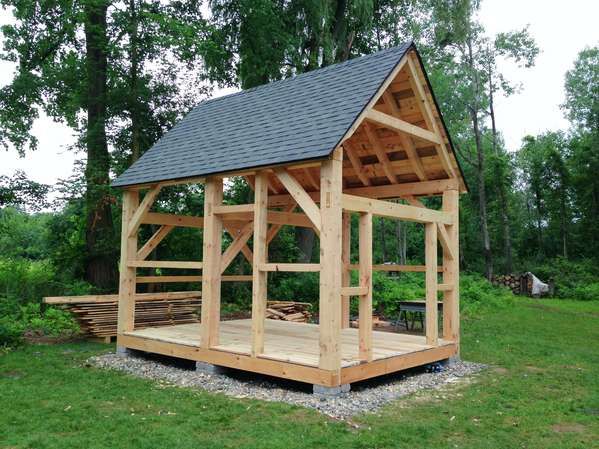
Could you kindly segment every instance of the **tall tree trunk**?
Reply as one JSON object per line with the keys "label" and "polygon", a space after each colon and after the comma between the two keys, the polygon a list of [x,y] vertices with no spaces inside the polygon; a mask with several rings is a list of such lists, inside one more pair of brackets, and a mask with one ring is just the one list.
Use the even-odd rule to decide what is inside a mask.
{"label": "tall tree trunk", "polygon": [[307,263],[311,262],[312,258],[315,238],[315,234],[313,230],[309,228],[305,228],[295,227],[295,237],[296,245],[300,251],[299,260],[300,263]]}
{"label": "tall tree trunk", "polygon": [[138,40],[139,14],[135,0],[129,0],[130,18],[130,33],[129,31],[130,47],[129,90],[130,90],[129,99],[129,108],[131,123],[131,143],[132,163],[139,159],[141,151],[140,136],[140,111],[138,86],[139,72],[139,44]]}
{"label": "tall tree trunk", "polygon": [[[497,185],[500,202],[500,213],[502,222],[504,246],[505,264],[505,273],[511,273],[513,269],[512,244],[511,235],[511,227],[509,211],[509,205],[506,190],[505,179],[498,179]],[[492,68],[489,64],[489,97],[490,115],[492,127],[492,141],[494,153],[498,158],[500,157],[498,143],[498,137],[494,106],[494,90],[492,78]]]}
{"label": "tall tree trunk", "polygon": [[479,215],[484,256],[485,260],[485,272],[487,279],[491,280],[493,273],[493,264],[489,233],[488,230],[488,218],[486,200],[485,171],[485,160],[478,114],[479,108],[480,83],[476,67],[475,68],[471,42],[468,40],[468,56],[469,66],[473,77],[474,101],[470,108],[470,111],[477,155],[476,171],[477,175],[479,207]]}
{"label": "tall tree trunk", "polygon": [[106,19],[108,3],[104,0],[87,0],[84,9],[86,18],[85,23],[87,91],[87,130],[85,138],[87,153],[87,162],[85,171],[86,183],[86,248],[87,252],[86,267],[86,278],[90,283],[103,290],[116,288],[116,255],[112,249],[114,240],[114,231],[111,210],[111,198],[109,192],[109,179],[110,159],[106,135],[107,47]]}

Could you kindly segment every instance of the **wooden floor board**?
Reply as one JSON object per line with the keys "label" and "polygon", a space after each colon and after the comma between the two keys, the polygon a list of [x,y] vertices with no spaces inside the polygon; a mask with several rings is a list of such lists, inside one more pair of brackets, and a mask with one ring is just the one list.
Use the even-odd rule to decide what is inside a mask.
{"label": "wooden floor board", "polygon": [[[312,324],[287,322],[267,319],[265,325],[265,349],[261,358],[317,367],[319,354],[319,342],[318,325]],[[433,348],[426,344],[424,336],[401,334],[373,331],[373,361],[381,360]],[[200,322],[180,325],[141,329],[126,333],[126,335],[194,347],[200,347]],[[213,349],[237,354],[248,355],[251,351],[251,319],[224,321],[220,323],[220,344]],[[358,329],[345,328],[341,332],[342,367],[358,366]],[[451,344],[439,338],[439,347]]]}

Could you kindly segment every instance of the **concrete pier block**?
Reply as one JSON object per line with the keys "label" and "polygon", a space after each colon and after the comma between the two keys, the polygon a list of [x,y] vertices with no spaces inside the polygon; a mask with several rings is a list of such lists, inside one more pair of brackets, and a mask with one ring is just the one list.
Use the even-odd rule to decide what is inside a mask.
{"label": "concrete pier block", "polygon": [[329,397],[333,397],[341,395],[350,391],[350,384],[343,384],[339,386],[330,387],[314,384],[313,387],[313,394],[318,396]]}
{"label": "concrete pier block", "polygon": [[215,365],[209,363],[198,361],[196,361],[196,370],[197,372],[201,372],[207,374],[223,374],[226,372],[227,368],[221,366]]}

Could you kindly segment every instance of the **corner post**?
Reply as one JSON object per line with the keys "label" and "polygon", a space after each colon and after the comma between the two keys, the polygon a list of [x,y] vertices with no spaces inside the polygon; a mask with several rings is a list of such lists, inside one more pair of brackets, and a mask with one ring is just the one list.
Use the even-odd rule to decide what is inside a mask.
{"label": "corner post", "polygon": [[372,213],[364,213],[360,214],[359,237],[359,262],[360,266],[359,271],[359,287],[367,287],[368,291],[365,295],[359,297],[359,359],[365,361],[372,361],[373,355],[373,330],[372,307]]}
{"label": "corner post", "polygon": [[222,219],[214,213],[214,207],[222,204],[223,194],[223,182],[221,178],[209,177],[206,181],[205,187],[204,212],[203,255],[202,290],[201,325],[201,347],[207,349],[218,344],[219,340],[221,278],[221,269]]}
{"label": "corner post", "polygon": [[443,253],[443,282],[452,286],[450,289],[444,292],[443,307],[444,312],[443,317],[443,338],[455,342],[459,352],[460,329],[459,296],[459,192],[456,190],[448,190],[443,192],[442,210],[453,215],[454,224],[446,226],[447,231],[450,238],[450,243],[453,247],[454,259]]}
{"label": "corner post", "polygon": [[[351,272],[349,267],[350,263],[351,249],[351,213],[344,211],[342,217],[342,277],[342,287],[349,287],[351,279]],[[350,327],[350,296],[343,296],[342,298],[341,313],[342,329]]]}
{"label": "corner post", "polygon": [[425,274],[426,292],[426,302],[425,306],[426,314],[425,332],[427,345],[438,346],[438,314],[437,293],[438,289],[437,270],[437,222],[425,223],[425,258],[426,270]]}
{"label": "corner post", "polygon": [[319,367],[326,370],[339,371],[341,367],[341,346],[340,342],[341,326],[341,300],[342,266],[341,260],[342,244],[342,207],[341,203],[342,187],[342,150],[339,148],[334,150],[331,158],[322,163],[320,176],[321,190],[320,206],[321,218],[320,251],[320,262],[322,266],[320,275],[319,320],[319,344],[320,350]]}
{"label": "corner post", "polygon": [[267,296],[267,272],[259,269],[260,264],[266,263],[268,247],[267,238],[268,227],[267,223],[268,185],[268,176],[266,172],[262,171],[257,173],[255,178],[254,201],[255,205],[254,210],[253,264],[252,270],[253,274],[252,295],[252,346],[251,353],[252,357],[256,357],[264,352],[264,331]]}
{"label": "corner post", "polygon": [[128,266],[128,260],[136,260],[137,250],[137,231],[133,236],[129,236],[129,224],[139,204],[139,195],[138,191],[130,190],[123,191],[122,206],[122,215],[121,238],[119,286],[118,319],[118,335],[134,330],[135,312],[136,272],[136,268]]}

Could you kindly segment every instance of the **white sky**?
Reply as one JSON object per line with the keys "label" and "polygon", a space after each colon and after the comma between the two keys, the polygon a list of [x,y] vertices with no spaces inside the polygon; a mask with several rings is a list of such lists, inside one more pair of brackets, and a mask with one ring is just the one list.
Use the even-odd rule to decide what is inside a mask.
{"label": "white sky", "polygon": [[[587,46],[597,45],[599,41],[599,3],[595,0],[571,0],[567,2],[552,0],[484,0],[479,17],[490,35],[503,31],[518,29],[530,23],[530,32],[541,49],[535,68],[520,70],[508,64],[499,67],[512,81],[523,82],[523,91],[506,99],[498,98],[496,109],[498,127],[504,136],[508,147],[512,151],[518,149],[522,137],[528,134],[536,134],[547,130],[566,129],[568,125],[559,107],[564,98],[563,83],[565,72],[571,68],[578,52]],[[76,155],[66,149],[74,140],[71,130],[45,117],[36,122],[33,131],[39,140],[39,149],[21,158],[13,151],[0,150],[0,175],[9,175],[18,169],[24,170],[30,179],[43,183],[52,184],[71,175]],[[4,85],[10,81],[12,74],[12,64],[0,62],[0,85]],[[0,10],[0,25],[10,20],[10,15]],[[216,91],[216,96],[223,93]]]}

